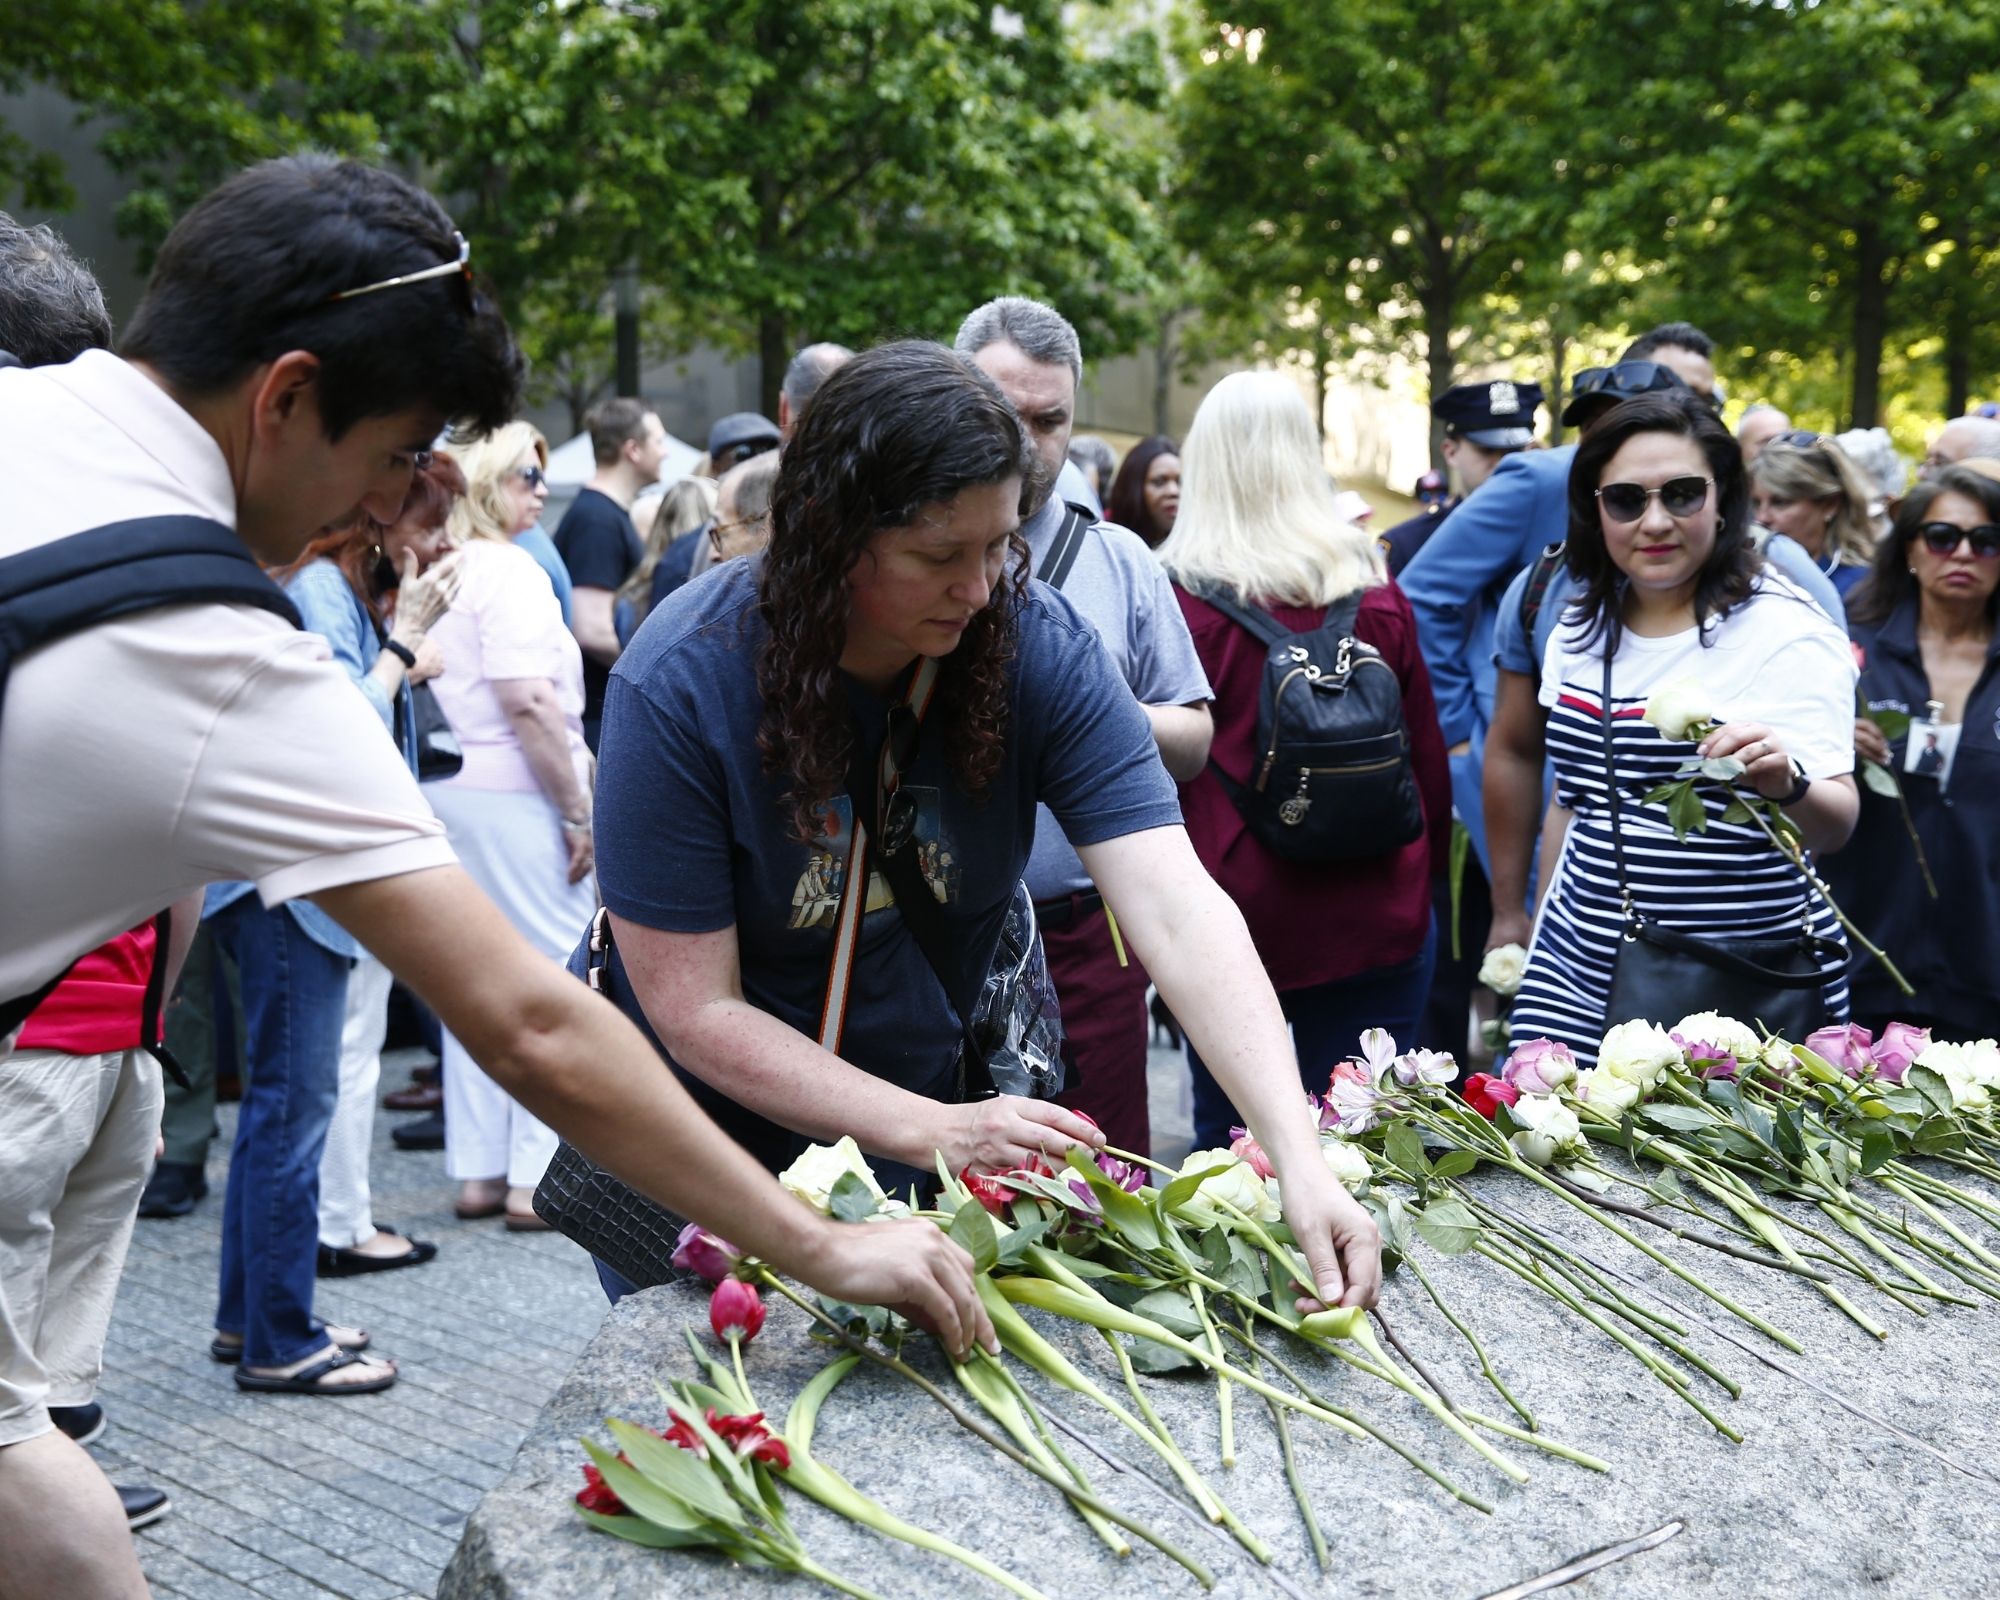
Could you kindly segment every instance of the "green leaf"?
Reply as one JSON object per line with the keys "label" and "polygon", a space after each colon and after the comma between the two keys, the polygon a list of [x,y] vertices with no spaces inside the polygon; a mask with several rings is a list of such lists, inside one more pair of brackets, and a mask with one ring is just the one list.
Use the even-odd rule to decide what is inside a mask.
{"label": "green leaf", "polygon": [[998,1252],[998,1265],[1013,1266],[1018,1264],[1032,1247],[1042,1242],[1049,1226],[1048,1219],[1038,1218],[1023,1225],[1016,1226],[1001,1243]]}
{"label": "green leaf", "polygon": [[1179,1289],[1161,1289],[1143,1295],[1128,1308],[1149,1318],[1171,1332],[1192,1340],[1204,1337],[1205,1330],[1188,1294]]}
{"label": "green leaf", "polygon": [[1648,1122],[1675,1132],[1690,1132],[1714,1126],[1716,1119],[1715,1114],[1701,1107],[1670,1104],[1646,1104],[1639,1107],[1639,1115]]}
{"label": "green leaf", "polygon": [[1906,1087],[1915,1091],[1933,1109],[1948,1116],[1953,1112],[1953,1101],[1949,1087],[1941,1075],[1930,1069],[1913,1065],[1906,1072],[1903,1082]]}
{"label": "green leaf", "polygon": [[1391,1161],[1409,1175],[1420,1179],[1430,1174],[1431,1164],[1425,1153],[1420,1135],[1411,1124],[1398,1122],[1389,1128],[1384,1138],[1384,1150]]}
{"label": "green leaf", "polygon": [[1479,1163],[1479,1157],[1469,1150],[1460,1149],[1449,1151],[1438,1158],[1433,1165],[1433,1174],[1440,1179],[1454,1178],[1473,1171]]}
{"label": "green leaf", "polygon": [[999,1243],[991,1218],[981,1204],[964,1204],[954,1216],[948,1235],[973,1257],[975,1271],[989,1272],[999,1260]]}
{"label": "green leaf", "polygon": [[1685,1192],[1678,1174],[1670,1169],[1662,1169],[1648,1185],[1648,1191],[1664,1202],[1672,1204],[1678,1203],[1685,1198]]}
{"label": "green leaf", "polygon": [[1897,798],[1901,791],[1896,778],[1886,766],[1871,760],[1863,760],[1861,767],[1861,775],[1864,785],[1875,794],[1891,799]]}
{"label": "green leaf", "polygon": [[1699,763],[1700,773],[1712,780],[1723,784],[1731,783],[1747,770],[1744,763],[1733,757],[1708,757]]}
{"label": "green leaf", "polygon": [[1152,1375],[1164,1375],[1184,1371],[1201,1365],[1193,1357],[1149,1339],[1133,1337],[1127,1340],[1127,1351],[1135,1370]]}
{"label": "green leaf", "polygon": [[1864,1175],[1875,1173],[1896,1155],[1896,1142],[1894,1136],[1885,1129],[1872,1127],[1864,1132],[1861,1143],[1861,1171]]}
{"label": "green leaf", "polygon": [[1741,826],[1752,824],[1754,817],[1754,813],[1741,797],[1732,797],[1720,818],[1721,823]]}
{"label": "green leaf", "polygon": [[1965,1139],[1954,1118],[1937,1117],[1925,1120],[1912,1140],[1911,1150],[1917,1155],[1934,1156],[1957,1153],[1964,1148]]}
{"label": "green leaf", "polygon": [[1879,728],[1887,739],[1893,740],[1907,733],[1912,718],[1909,713],[1886,707],[1879,709],[1867,709],[1863,714]]}
{"label": "green leaf", "polygon": [[1195,1195],[1201,1184],[1213,1169],[1207,1171],[1185,1174],[1173,1178],[1159,1194],[1158,1203],[1162,1210],[1170,1212],[1175,1210]]}
{"label": "green leaf", "polygon": [[1431,1203],[1415,1214],[1414,1225],[1419,1235],[1442,1254],[1455,1255],[1469,1251],[1480,1235],[1480,1225],[1468,1208],[1454,1198],[1445,1198]]}
{"label": "green leaf", "polygon": [[843,1172],[830,1191],[830,1212],[834,1219],[844,1222],[860,1222],[875,1214],[879,1207],[879,1200],[864,1179],[854,1172]]}
{"label": "green leaf", "polygon": [[1691,784],[1680,785],[1668,805],[1669,820],[1678,841],[1684,841],[1690,832],[1704,831],[1706,826],[1706,812],[1702,800]]}
{"label": "green leaf", "polygon": [[1101,1205],[1105,1221],[1130,1243],[1141,1250],[1154,1250],[1160,1247],[1160,1224],[1149,1204],[1111,1180],[1078,1146],[1071,1146],[1068,1155],[1068,1166],[1082,1177]]}
{"label": "green leaf", "polygon": [[706,1463],[692,1454],[644,1429],[614,1418],[607,1424],[613,1436],[638,1473],[657,1488],[676,1499],[699,1519],[731,1526],[741,1526],[744,1519],[740,1509]]}

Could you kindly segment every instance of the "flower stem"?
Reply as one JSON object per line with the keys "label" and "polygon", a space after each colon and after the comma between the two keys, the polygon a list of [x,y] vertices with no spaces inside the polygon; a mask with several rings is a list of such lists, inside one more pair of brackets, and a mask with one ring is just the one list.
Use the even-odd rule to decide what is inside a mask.
{"label": "flower stem", "polygon": [[[1216,1377],[1216,1390],[1220,1434],[1219,1447],[1220,1459],[1224,1468],[1232,1468],[1235,1463],[1235,1444],[1232,1389],[1228,1379],[1218,1373]],[[1190,1282],[1188,1287],[1192,1303],[1204,1330],[1207,1343],[1218,1364],[1225,1361],[1219,1335],[1199,1284]]]}
{"label": "flower stem", "polygon": [[760,1273],[764,1281],[822,1325],[838,1344],[910,1381],[942,1407],[955,1422],[1014,1463],[1147,1542],[1195,1576],[1204,1589],[1213,1588],[1216,1579],[1207,1567],[1146,1525],[1071,1484],[1037,1463],[970,1415],[933,1382],[897,1356],[889,1356],[858,1339],[814,1305],[810,1304],[767,1268]]}
{"label": "flower stem", "polygon": [[1850,937],[1883,967],[1906,998],[1914,997],[1915,990],[1887,954],[1856,926],[1834,899],[1829,888],[1806,861],[1802,844],[1797,840],[1781,836],[1771,825],[1757,804],[1747,801],[1744,807],[1754,823],[1781,853],[1787,856],[1806,878],[1809,885],[1831,911]]}
{"label": "flower stem", "polygon": [[1477,1412],[1465,1412],[1467,1419],[1477,1425],[1539,1449],[1549,1454],[1598,1472],[1609,1473],[1611,1469],[1609,1465],[1598,1458],[1548,1438],[1538,1433],[1532,1433]]}
{"label": "flower stem", "polygon": [[[1324,1574],[1329,1570],[1330,1558],[1312,1503],[1298,1469],[1288,1417],[1286,1409],[1266,1400],[1279,1438],[1284,1471],[1307,1532],[1318,1568]],[[1252,1372],[1261,1372],[1260,1354],[1250,1336],[1251,1322],[1245,1317],[1242,1336],[1250,1343],[1248,1358]]]}
{"label": "flower stem", "polygon": [[1483,1376],[1532,1431],[1538,1427],[1535,1416],[1515,1397],[1498,1375],[1484,1346],[1470,1327],[1457,1316],[1436,1289],[1413,1254],[1404,1258],[1404,1265],[1410,1269],[1445,1319],[1465,1338],[1479,1360]]}

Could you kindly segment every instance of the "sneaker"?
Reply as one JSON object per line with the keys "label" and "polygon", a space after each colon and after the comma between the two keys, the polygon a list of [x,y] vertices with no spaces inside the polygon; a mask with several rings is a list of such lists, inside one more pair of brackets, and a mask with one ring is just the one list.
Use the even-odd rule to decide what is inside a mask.
{"label": "sneaker", "polygon": [[444,1148],[444,1116],[435,1112],[406,1123],[393,1129],[391,1135],[394,1144],[400,1149],[412,1151],[429,1150],[440,1150]]}
{"label": "sneaker", "polygon": [[128,1528],[134,1530],[147,1526],[163,1518],[171,1508],[171,1501],[164,1491],[149,1486],[117,1486],[117,1492],[128,1520]]}
{"label": "sneaker", "polygon": [[103,1408],[94,1402],[79,1406],[49,1406],[48,1410],[52,1421],[56,1427],[78,1445],[89,1445],[101,1437],[109,1426]]}
{"label": "sneaker", "polygon": [[172,1218],[189,1214],[197,1201],[205,1197],[208,1191],[202,1163],[161,1161],[155,1166],[140,1199],[137,1215],[148,1218]]}

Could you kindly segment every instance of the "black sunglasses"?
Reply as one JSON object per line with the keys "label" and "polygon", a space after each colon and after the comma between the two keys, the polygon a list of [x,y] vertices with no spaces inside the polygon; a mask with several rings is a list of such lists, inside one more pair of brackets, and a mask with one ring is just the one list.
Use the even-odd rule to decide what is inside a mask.
{"label": "black sunglasses", "polygon": [[2000,526],[1987,524],[1969,530],[1944,522],[1930,522],[1919,527],[1912,537],[1920,538],[1931,552],[1942,557],[1952,556],[1963,541],[1970,541],[1972,555],[1978,559],[1992,559],[2000,555]]}
{"label": "black sunglasses", "polygon": [[543,468],[538,465],[532,464],[517,469],[519,476],[531,491],[541,487],[547,482],[547,476]]}
{"label": "black sunglasses", "polygon": [[1706,504],[1712,478],[1689,476],[1669,480],[1656,489],[1649,489],[1634,483],[1615,483],[1602,486],[1594,492],[1605,516],[1619,524],[1636,522],[1644,516],[1651,500],[1656,496],[1670,516],[1683,517],[1692,515]]}

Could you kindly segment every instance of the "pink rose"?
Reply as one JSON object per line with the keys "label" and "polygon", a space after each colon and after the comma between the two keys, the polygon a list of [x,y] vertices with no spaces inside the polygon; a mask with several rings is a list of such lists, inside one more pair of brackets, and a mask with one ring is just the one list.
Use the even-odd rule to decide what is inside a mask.
{"label": "pink rose", "polygon": [[1887,1081],[1900,1083],[1911,1064],[1931,1042],[1930,1031],[1898,1022],[1891,1022],[1870,1050],[1870,1057],[1880,1077]]}
{"label": "pink rose", "polygon": [[1573,1053],[1562,1043],[1543,1038],[1524,1042],[1515,1047],[1503,1071],[1503,1081],[1523,1093],[1548,1096],[1575,1079],[1577,1068]]}
{"label": "pink rose", "polygon": [[1806,1048],[1818,1055],[1830,1065],[1850,1077],[1860,1079],[1871,1064],[1870,1048],[1873,1043],[1872,1031],[1858,1024],[1828,1026],[1813,1033],[1805,1041]]}
{"label": "pink rose", "polygon": [[1255,1172],[1259,1178],[1268,1179],[1275,1176],[1275,1170],[1253,1135],[1246,1131],[1233,1141],[1229,1148],[1231,1154],[1239,1158]]}

